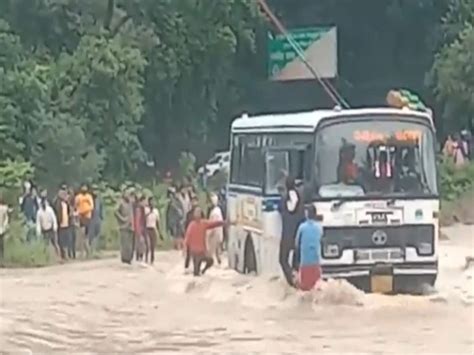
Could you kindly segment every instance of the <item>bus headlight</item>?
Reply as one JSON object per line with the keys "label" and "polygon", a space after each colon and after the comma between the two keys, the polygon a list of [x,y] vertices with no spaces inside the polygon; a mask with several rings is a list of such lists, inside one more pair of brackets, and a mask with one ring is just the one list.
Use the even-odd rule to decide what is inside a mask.
{"label": "bus headlight", "polygon": [[327,258],[335,258],[339,257],[340,252],[339,247],[337,244],[325,244],[323,248],[323,256]]}
{"label": "bus headlight", "polygon": [[433,253],[433,244],[431,243],[419,243],[418,246],[418,254],[423,255],[432,255]]}

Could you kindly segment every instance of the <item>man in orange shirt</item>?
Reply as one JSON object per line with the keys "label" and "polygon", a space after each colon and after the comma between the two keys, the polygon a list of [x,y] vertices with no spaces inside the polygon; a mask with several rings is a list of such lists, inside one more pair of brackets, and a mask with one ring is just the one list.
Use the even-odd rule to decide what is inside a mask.
{"label": "man in orange shirt", "polygon": [[[193,219],[187,228],[185,236],[185,244],[186,248],[189,248],[189,253],[193,262],[193,275],[198,276],[203,275],[213,264],[213,258],[209,255],[206,243],[206,232],[211,229],[224,226],[227,222],[223,221],[217,221],[213,222],[203,219],[203,210],[198,206],[194,208]],[[201,270],[202,263],[205,263],[205,267]]]}
{"label": "man in orange shirt", "polygon": [[94,200],[85,183],[81,187],[80,192],[76,195],[75,200],[75,210],[79,218],[80,233],[80,243],[84,253],[84,249],[87,254],[89,254],[89,248],[87,239],[88,231],[94,207]]}

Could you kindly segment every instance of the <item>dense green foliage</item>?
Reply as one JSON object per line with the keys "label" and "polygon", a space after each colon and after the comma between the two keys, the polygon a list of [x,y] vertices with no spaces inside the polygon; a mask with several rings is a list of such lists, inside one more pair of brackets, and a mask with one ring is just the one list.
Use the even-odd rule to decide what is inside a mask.
{"label": "dense green foliage", "polygon": [[474,190],[474,162],[461,167],[456,167],[453,162],[445,161],[440,164],[440,182],[441,194],[444,200],[449,201],[457,200],[459,198],[467,191]]}
{"label": "dense green foliage", "polygon": [[[60,181],[75,182],[102,178],[117,182],[141,176],[146,162],[154,161],[157,168],[177,166],[180,152],[188,148],[199,157],[218,145],[226,145],[230,120],[243,110],[257,111],[313,107],[326,104],[315,85],[309,86],[304,83],[270,83],[265,76],[267,56],[264,31],[274,30],[261,15],[255,0],[1,0],[0,5],[0,160],[31,161],[37,178],[43,183],[55,185]],[[334,24],[338,27],[339,55],[339,77],[334,83],[353,105],[381,104],[388,89],[394,87],[408,87],[419,93],[438,113],[438,125],[447,129],[465,127],[474,115],[473,90],[474,0],[352,1],[333,0],[311,1],[267,0],[288,27]]]}
{"label": "dense green foliage", "polygon": [[474,98],[472,94],[474,86],[474,0],[455,0],[450,3],[449,9],[443,20],[442,26],[444,37],[443,45],[436,57],[430,75],[435,94],[444,109],[442,117],[448,121],[446,125],[448,129],[453,130],[469,127],[474,128]]}
{"label": "dense green foliage", "polygon": [[218,117],[233,114],[233,108],[239,101],[242,73],[255,52],[255,32],[260,23],[256,5],[252,1],[238,0],[210,3],[192,0],[179,1],[49,0],[15,1],[5,0],[0,3],[0,160],[20,158],[33,161],[38,178],[49,183],[97,178],[101,175],[110,180],[120,180],[134,175],[138,167],[150,157],[163,164],[176,157],[178,152],[190,143],[207,141],[211,126],[216,124]]}

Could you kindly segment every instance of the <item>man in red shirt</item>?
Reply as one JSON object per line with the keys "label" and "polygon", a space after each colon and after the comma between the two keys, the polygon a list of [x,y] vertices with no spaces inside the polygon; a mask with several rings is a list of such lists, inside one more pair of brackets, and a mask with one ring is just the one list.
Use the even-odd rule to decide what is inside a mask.
{"label": "man in red shirt", "polygon": [[[189,250],[190,255],[193,262],[193,272],[194,276],[199,276],[204,274],[213,264],[213,258],[209,255],[206,244],[206,232],[211,229],[224,226],[227,222],[223,221],[217,221],[213,222],[203,219],[203,213],[201,207],[194,207],[193,219],[187,228],[185,235],[185,245]],[[201,270],[202,263],[205,263],[205,267]]]}

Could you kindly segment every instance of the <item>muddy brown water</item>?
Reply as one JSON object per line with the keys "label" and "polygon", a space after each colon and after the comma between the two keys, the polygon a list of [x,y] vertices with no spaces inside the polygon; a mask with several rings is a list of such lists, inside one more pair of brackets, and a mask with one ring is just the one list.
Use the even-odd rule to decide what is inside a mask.
{"label": "muddy brown water", "polygon": [[436,295],[419,297],[403,296],[364,295],[344,285],[332,292],[345,295],[332,305],[330,296],[322,303],[317,303],[313,297],[296,293],[286,288],[280,280],[244,276],[223,268],[210,269],[209,274],[198,280],[183,273],[181,256],[174,252],[158,253],[158,262],[153,267],[135,264],[131,266],[123,265],[116,259],[61,265],[40,269],[0,270],[0,354],[41,354],[184,353],[235,353],[248,354],[252,353],[285,354],[305,353],[434,354],[474,354],[474,309],[472,305],[474,286],[471,272],[462,270],[464,254],[472,253],[473,228],[447,230],[465,237],[441,243],[441,272]]}

